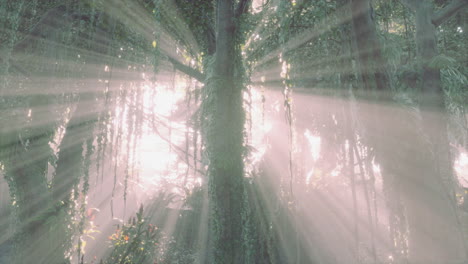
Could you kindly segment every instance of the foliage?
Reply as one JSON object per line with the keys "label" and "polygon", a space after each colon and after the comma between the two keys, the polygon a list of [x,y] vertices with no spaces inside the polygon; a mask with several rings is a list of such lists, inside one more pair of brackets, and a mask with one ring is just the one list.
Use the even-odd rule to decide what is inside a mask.
{"label": "foliage", "polygon": [[101,263],[116,264],[137,264],[154,263],[156,256],[158,246],[158,242],[161,236],[161,231],[155,226],[146,221],[143,214],[143,206],[141,206],[135,217],[129,219],[128,223],[121,226],[117,226],[116,232],[109,237],[112,249],[108,258]]}

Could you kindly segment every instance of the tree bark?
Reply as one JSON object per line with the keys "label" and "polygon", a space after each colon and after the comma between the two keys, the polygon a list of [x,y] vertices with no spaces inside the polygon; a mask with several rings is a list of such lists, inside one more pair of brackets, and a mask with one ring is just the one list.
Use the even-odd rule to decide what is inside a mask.
{"label": "tree bark", "polygon": [[15,232],[16,240],[14,263],[28,263],[33,259],[38,259],[45,248],[45,244],[38,243],[47,230],[41,226],[37,225],[41,220],[43,215],[47,212],[50,196],[48,191],[46,175],[48,168],[48,162],[51,154],[49,142],[53,133],[54,125],[47,116],[50,112],[46,110],[51,98],[47,95],[38,95],[31,98],[30,108],[36,110],[28,123],[23,116],[13,116],[19,120],[10,120],[5,127],[11,131],[7,134],[2,133],[1,137],[5,136],[9,140],[1,146],[3,154],[2,162],[5,166],[5,177],[8,182],[10,190],[10,195],[14,203],[14,210],[16,210],[16,219],[17,223]]}
{"label": "tree bark", "polygon": [[372,8],[369,0],[350,0],[352,19],[354,30],[358,56],[359,60],[360,74],[366,90],[372,91],[373,90],[384,91],[390,88],[390,80],[387,73],[385,63],[385,59],[383,58],[381,44],[380,44],[374,22],[372,16]]}
{"label": "tree bark", "polygon": [[[451,197],[450,182],[452,176],[449,146],[447,139],[444,102],[439,70],[429,66],[431,60],[436,54],[436,31],[431,19],[433,15],[433,7],[431,1],[406,1],[407,5],[415,9],[417,51],[421,73],[421,120],[410,118],[416,114],[407,109],[399,109],[398,105],[389,108],[377,102],[373,102],[363,110],[363,114],[369,143],[375,150],[377,162],[381,164],[384,182],[393,182],[400,193],[406,210],[409,227],[409,249],[407,255],[409,263],[415,264],[424,263],[463,263],[466,259],[463,243],[460,233],[454,201]],[[373,23],[370,15],[369,0],[352,0],[353,23],[358,50],[358,59],[361,65],[361,75],[366,89],[389,90],[390,86],[389,80],[378,76],[372,71],[371,64],[385,65],[383,57],[378,51],[380,50]],[[385,74],[385,66],[381,66],[377,72]],[[398,141],[402,139],[411,143],[410,147]],[[382,142],[383,134],[388,142]],[[381,120],[386,120],[387,125]],[[416,132],[420,130],[424,133]]]}
{"label": "tree bark", "polygon": [[420,86],[421,96],[420,100],[422,128],[426,136],[426,141],[421,144],[426,153],[426,159],[421,159],[419,164],[421,171],[421,175],[411,175],[410,180],[417,185],[407,192],[408,211],[412,212],[409,216],[409,225],[413,230],[410,234],[410,247],[409,260],[415,263],[424,262],[428,263],[432,262],[461,263],[467,260],[463,238],[460,233],[455,198],[452,190],[453,171],[447,132],[447,116],[441,79],[440,70],[431,66],[430,62],[437,54],[436,26],[432,22],[434,6],[432,1],[417,1],[415,8],[416,32],[416,43],[417,57],[420,69]]}
{"label": "tree bark", "polygon": [[240,54],[235,45],[234,0],[217,0],[217,9],[216,51],[211,67],[212,75],[207,77],[205,88],[206,96],[203,103],[205,124],[204,133],[209,161],[208,175],[209,179],[209,193],[213,231],[212,243],[214,247],[213,263],[225,263],[230,264],[245,263],[246,251],[243,242],[244,235],[245,193],[243,180],[244,176],[243,159],[243,138],[244,116],[242,102],[242,84],[235,81],[235,70],[237,58]]}
{"label": "tree bark", "polygon": [[416,47],[417,55],[422,72],[421,77],[421,91],[425,93],[429,97],[434,96],[433,100],[437,100],[434,106],[443,107],[443,100],[441,100],[442,88],[439,69],[431,68],[429,64],[432,58],[437,55],[437,50],[436,29],[431,20],[433,13],[433,4],[429,1],[420,1],[415,11],[416,37]]}

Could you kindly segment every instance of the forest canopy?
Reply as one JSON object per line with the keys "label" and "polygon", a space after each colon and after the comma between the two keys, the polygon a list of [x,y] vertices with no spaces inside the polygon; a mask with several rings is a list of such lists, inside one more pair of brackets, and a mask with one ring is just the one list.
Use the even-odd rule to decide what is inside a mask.
{"label": "forest canopy", "polygon": [[0,231],[0,264],[65,263],[149,264],[154,263],[230,263],[457,264],[468,263],[468,12],[468,0],[0,0]]}

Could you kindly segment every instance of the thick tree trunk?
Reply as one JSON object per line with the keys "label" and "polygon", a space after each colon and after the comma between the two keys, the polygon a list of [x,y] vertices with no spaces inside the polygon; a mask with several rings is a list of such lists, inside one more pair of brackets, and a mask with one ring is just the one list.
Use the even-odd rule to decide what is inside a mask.
{"label": "thick tree trunk", "polygon": [[413,2],[416,25],[416,47],[420,71],[421,113],[422,129],[426,135],[425,142],[421,142],[422,150],[427,154],[420,157],[418,164],[420,172],[412,175],[408,175],[406,187],[409,188],[406,193],[408,211],[412,213],[408,214],[410,231],[409,259],[411,263],[461,263],[467,260],[466,250],[460,230],[457,213],[456,202],[452,188],[453,174],[447,131],[447,115],[444,103],[444,94],[441,81],[440,70],[431,66],[430,62],[437,54],[436,26],[432,23],[434,6],[431,0]]}
{"label": "thick tree trunk", "polygon": [[205,88],[206,94],[204,102],[204,119],[206,117],[205,138],[209,161],[209,195],[211,202],[212,212],[214,256],[213,263],[237,264],[245,263],[245,249],[243,245],[244,230],[243,219],[245,215],[245,193],[243,179],[243,138],[244,116],[242,104],[242,84],[235,82],[234,70],[236,57],[241,55],[236,53],[235,45],[234,0],[217,0],[217,26],[216,51],[212,65],[212,76],[208,76]]}
{"label": "thick tree trunk", "polygon": [[[463,263],[466,259],[463,242],[460,233],[454,201],[451,196],[450,187],[452,172],[446,129],[446,122],[439,70],[429,67],[429,63],[436,54],[436,41],[435,28],[431,21],[433,7],[430,2],[417,0],[416,17],[416,42],[421,71],[421,88],[422,92],[420,121],[412,118],[416,114],[407,109],[390,108],[374,102],[362,110],[364,123],[366,127],[368,143],[375,149],[376,161],[381,164],[384,182],[392,184],[393,191],[398,192],[406,209],[409,232],[408,242],[408,252],[402,254],[407,256],[409,263],[415,264],[424,263]],[[389,90],[390,80],[380,77],[376,73],[385,73],[384,60],[381,54],[370,12],[368,0],[352,0],[353,20],[362,79],[366,89]],[[373,72],[371,65],[382,65],[377,72]],[[382,99],[382,95],[377,93],[377,98]],[[385,134],[386,142],[381,141]],[[407,142],[411,142],[411,146],[407,146]]]}
{"label": "thick tree trunk", "polygon": [[8,140],[1,145],[2,157],[2,162],[5,167],[5,177],[9,183],[10,195],[14,203],[14,207],[17,224],[15,232],[15,263],[29,263],[28,260],[35,259],[41,254],[45,244],[38,243],[47,230],[36,224],[41,221],[42,215],[46,212],[50,197],[48,191],[46,176],[48,168],[48,163],[51,153],[49,145],[54,126],[46,116],[51,113],[45,110],[50,102],[50,97],[42,95],[37,95],[31,99],[30,108],[36,110],[29,121],[23,116],[15,116],[16,120],[6,123],[7,133],[2,133],[1,137]]}
{"label": "thick tree trunk", "polygon": [[[426,263],[430,264],[443,263],[464,263],[464,247],[456,211],[456,204],[450,192],[451,180],[451,164],[448,151],[448,145],[441,138],[429,140],[427,133],[421,133],[421,129],[427,121],[423,119],[432,115],[435,119],[441,113],[418,113],[395,104],[394,106],[381,106],[376,113],[386,124],[381,127],[382,135],[385,139],[385,143],[380,143],[376,151],[378,155],[376,160],[380,165],[383,178],[389,197],[388,205],[398,204],[400,199],[403,208],[389,208],[396,215],[405,215],[407,219],[397,219],[405,226],[395,232],[407,237],[403,240],[393,241],[399,244],[393,257],[398,260],[407,259],[408,263],[413,264]],[[432,129],[442,131],[439,122],[433,122]]]}

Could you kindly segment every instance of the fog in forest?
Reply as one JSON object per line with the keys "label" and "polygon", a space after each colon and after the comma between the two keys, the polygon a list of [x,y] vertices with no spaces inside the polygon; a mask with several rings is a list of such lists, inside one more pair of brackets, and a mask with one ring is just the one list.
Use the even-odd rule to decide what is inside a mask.
{"label": "fog in forest", "polygon": [[203,1],[177,0],[0,0],[0,264],[61,263],[77,264],[230,263],[329,264],[468,264],[468,64],[467,49],[468,2],[464,0],[316,0],[225,0]]}

